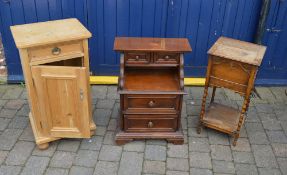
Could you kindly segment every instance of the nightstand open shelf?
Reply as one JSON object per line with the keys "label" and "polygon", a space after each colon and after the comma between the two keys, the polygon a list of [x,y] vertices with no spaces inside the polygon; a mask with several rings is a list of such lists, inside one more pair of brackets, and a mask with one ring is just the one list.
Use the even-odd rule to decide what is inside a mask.
{"label": "nightstand open shelf", "polygon": [[180,91],[179,78],[177,75],[177,69],[168,68],[154,69],[149,69],[147,68],[143,69],[129,68],[131,69],[126,69],[125,74],[125,80],[124,89],[131,91]]}

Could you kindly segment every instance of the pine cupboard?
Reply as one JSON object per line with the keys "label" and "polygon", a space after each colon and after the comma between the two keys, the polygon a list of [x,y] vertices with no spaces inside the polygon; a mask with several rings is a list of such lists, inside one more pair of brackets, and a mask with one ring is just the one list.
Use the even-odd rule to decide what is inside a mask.
{"label": "pine cupboard", "polygon": [[93,121],[92,116],[89,77],[89,68],[88,39],[92,34],[76,19],[66,19],[60,20],[37,23],[13,26],[11,28],[12,34],[20,54],[22,67],[31,111],[29,116],[36,143],[40,149],[45,149],[49,146],[49,142],[62,138],[89,138],[93,134],[96,127]]}

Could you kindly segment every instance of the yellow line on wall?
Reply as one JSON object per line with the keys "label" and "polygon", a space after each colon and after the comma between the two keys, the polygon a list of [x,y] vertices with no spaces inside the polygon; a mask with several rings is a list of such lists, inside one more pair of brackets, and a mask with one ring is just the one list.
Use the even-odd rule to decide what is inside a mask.
{"label": "yellow line on wall", "polygon": [[[118,83],[118,77],[116,76],[90,76],[90,84],[98,85],[102,84],[103,85],[113,85]],[[184,84],[187,86],[203,86],[205,83],[205,78],[184,78]]]}

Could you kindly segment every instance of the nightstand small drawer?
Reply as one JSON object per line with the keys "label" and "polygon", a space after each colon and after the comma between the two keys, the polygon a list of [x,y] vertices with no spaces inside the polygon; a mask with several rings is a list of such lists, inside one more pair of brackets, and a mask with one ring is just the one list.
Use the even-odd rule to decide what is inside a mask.
{"label": "nightstand small drawer", "polygon": [[32,63],[35,62],[40,62],[38,63],[45,62],[50,59],[53,61],[56,59],[63,57],[72,57],[70,58],[76,57],[80,57],[84,55],[83,50],[82,42],[80,41],[75,41],[73,42],[61,43],[52,45],[35,47],[28,50],[31,64]]}
{"label": "nightstand small drawer", "polygon": [[150,53],[140,52],[127,52],[129,53],[125,53],[125,60],[126,64],[149,64],[150,62],[151,55]]}
{"label": "nightstand small drawer", "polygon": [[179,60],[180,54],[174,53],[156,53],[154,56],[154,63],[161,64],[178,64]]}
{"label": "nightstand small drawer", "polygon": [[133,131],[140,132],[156,132],[175,131],[177,128],[177,122],[178,118],[177,115],[142,115],[138,114],[140,115],[125,115],[124,118],[124,127],[125,131],[130,132],[135,132]]}
{"label": "nightstand small drawer", "polygon": [[177,95],[126,95],[125,97],[124,108],[127,109],[144,109],[142,108],[151,109],[166,109],[177,110],[178,108],[179,100],[179,96]]}

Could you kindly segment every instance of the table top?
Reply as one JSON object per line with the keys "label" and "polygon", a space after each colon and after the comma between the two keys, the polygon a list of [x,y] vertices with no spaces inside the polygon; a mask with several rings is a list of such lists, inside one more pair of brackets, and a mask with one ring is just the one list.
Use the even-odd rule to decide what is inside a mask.
{"label": "table top", "polygon": [[69,18],[71,19],[58,20],[43,22],[35,23],[20,25],[11,26],[11,30],[17,47],[20,48],[24,48],[37,46],[60,42],[75,40],[89,38],[91,37],[91,33],[75,18]]}
{"label": "table top", "polygon": [[260,66],[266,50],[266,46],[263,46],[251,43],[233,39],[224,37],[220,37],[210,49],[207,54],[209,54],[229,59],[246,63],[253,65]]}
{"label": "table top", "polygon": [[192,50],[188,41],[188,39],[184,38],[153,38],[123,37],[116,37],[115,39],[114,46],[114,50],[119,51],[140,51],[169,52],[191,52]]}

